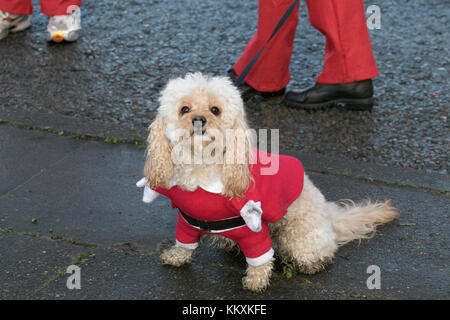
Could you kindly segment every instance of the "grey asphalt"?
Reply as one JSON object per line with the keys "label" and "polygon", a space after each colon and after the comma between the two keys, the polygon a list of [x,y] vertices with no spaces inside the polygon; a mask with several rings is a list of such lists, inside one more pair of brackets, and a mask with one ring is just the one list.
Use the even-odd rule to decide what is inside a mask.
{"label": "grey asphalt", "polygon": [[[176,213],[162,196],[150,206],[141,202],[141,191],[134,187],[143,166],[146,129],[155,114],[159,92],[168,79],[198,70],[211,75],[225,75],[257,28],[257,1],[212,0],[164,1],[157,0],[109,1],[83,1],[83,36],[76,43],[50,44],[45,43],[46,18],[39,13],[39,1],[33,0],[35,7],[31,29],[9,36],[0,43],[0,299],[413,299],[449,299],[449,226],[450,188],[448,155],[449,133],[448,121],[449,77],[448,17],[450,10],[446,1],[365,1],[365,6],[378,5],[381,10],[381,29],[370,30],[370,34],[380,74],[374,81],[376,104],[373,112],[351,112],[338,108],[314,112],[288,109],[280,104],[280,99],[250,99],[245,106],[252,128],[280,128],[280,148],[286,153],[299,158],[314,182],[330,200],[390,199],[401,212],[399,220],[383,227],[372,240],[347,245],[340,249],[332,265],[317,275],[310,276],[294,273],[290,278],[279,260],[270,288],[260,295],[243,290],[240,282],[246,266],[243,255],[224,252],[204,244],[199,248],[191,265],[178,269],[162,266],[158,255],[173,243]],[[311,86],[322,68],[324,37],[309,25],[306,6],[303,0],[290,69],[292,76],[287,89],[298,90]],[[81,266],[81,290],[66,289],[67,267],[73,264]],[[369,265],[378,265],[381,271],[381,290],[369,290],[366,285]]]}
{"label": "grey asphalt", "polygon": [[[375,237],[367,241],[346,245],[339,250],[332,264],[321,273],[312,276],[295,273],[290,277],[283,270],[284,265],[278,260],[270,287],[263,293],[257,294],[243,290],[240,282],[246,266],[244,257],[240,254],[225,252],[203,243],[196,253],[192,264],[178,269],[161,265],[159,254],[173,243],[176,220],[176,212],[165,198],[160,196],[151,206],[141,202],[141,191],[135,187],[135,182],[139,179],[144,160],[144,150],[131,144],[111,144],[91,139],[81,139],[35,129],[18,128],[10,123],[2,123],[0,130],[0,299],[407,299],[448,299],[450,294],[449,277],[449,200],[450,182],[446,176],[418,170],[396,168],[340,158],[287,151],[302,161],[311,178],[329,200],[352,199],[356,201],[364,199],[390,199],[401,212],[399,219],[381,228]],[[68,290],[66,268],[74,263],[81,268],[81,289]],[[368,290],[366,282],[368,277],[367,268],[371,265],[378,265],[381,271],[381,289]]]}
{"label": "grey asphalt", "polygon": [[[256,30],[257,22],[257,1],[215,0],[184,0],[180,1],[138,0],[126,1],[86,0],[82,7],[82,37],[77,43],[56,45],[45,43],[46,18],[39,11],[39,1],[34,0],[35,12],[31,18],[32,26],[30,30],[12,35],[0,42],[0,118],[5,118],[5,113],[15,111],[33,117],[68,117],[81,122],[91,119],[128,128],[145,128],[154,116],[159,91],[169,79],[189,72],[200,71],[213,75],[224,75],[234,63]],[[280,104],[280,99],[265,101],[254,99],[246,104],[248,116],[254,128],[280,128],[280,140],[286,149],[342,157],[391,166],[420,169],[447,174],[449,169],[448,153],[449,135],[448,117],[450,52],[448,20],[450,9],[446,0],[424,0],[418,1],[396,0],[365,0],[365,6],[378,5],[381,11],[381,28],[369,30],[380,76],[374,79],[376,105],[373,112],[351,112],[338,108],[314,112],[287,109]],[[301,90],[312,86],[322,69],[325,38],[309,24],[306,3],[302,1],[299,11],[300,19],[296,34],[290,70],[292,75],[288,90]],[[12,122],[19,119],[6,118]]]}

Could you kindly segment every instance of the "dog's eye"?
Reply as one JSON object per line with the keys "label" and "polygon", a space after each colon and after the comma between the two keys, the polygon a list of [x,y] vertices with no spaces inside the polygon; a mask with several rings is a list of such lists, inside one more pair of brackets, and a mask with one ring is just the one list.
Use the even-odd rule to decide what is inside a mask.
{"label": "dog's eye", "polygon": [[210,108],[210,110],[213,114],[217,116],[218,114],[219,116],[220,112],[219,108],[218,108],[214,106]]}
{"label": "dog's eye", "polygon": [[191,109],[187,106],[183,106],[180,111],[182,113],[180,114],[185,114],[189,112],[190,110]]}

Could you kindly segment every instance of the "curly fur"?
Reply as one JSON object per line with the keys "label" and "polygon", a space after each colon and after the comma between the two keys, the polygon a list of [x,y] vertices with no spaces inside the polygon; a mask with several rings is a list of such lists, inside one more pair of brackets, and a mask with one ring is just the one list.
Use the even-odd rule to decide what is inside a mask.
{"label": "curly fur", "polygon": [[246,272],[246,276],[242,280],[243,287],[248,290],[255,292],[262,292],[268,287],[272,273],[274,259],[271,259],[270,261],[260,266],[255,267],[248,265]]}
{"label": "curly fur", "polygon": [[[250,137],[246,133],[248,129],[247,125],[244,119],[238,118],[236,120],[232,130],[237,133],[231,139],[227,139],[225,160],[222,169],[222,181],[224,181],[225,188],[224,195],[230,197],[243,197],[245,192],[248,188],[252,179],[249,168],[249,159],[251,143]],[[239,161],[238,156],[243,154],[244,158],[243,161]],[[240,143],[240,139],[244,139],[244,143]],[[239,150],[239,148],[243,148],[245,150]]]}
{"label": "curly fur", "polygon": [[177,267],[181,267],[183,265],[191,262],[192,258],[193,250],[186,249],[175,245],[170,249],[163,252],[160,257],[163,264],[166,264]]}
{"label": "curly fur", "polygon": [[147,156],[146,162],[144,168],[144,176],[148,178],[151,187],[170,187],[171,180],[173,175],[173,167],[171,157],[171,147],[165,135],[165,127],[161,118],[157,117],[153,123],[149,126],[150,133],[147,140],[148,141]]}
{"label": "curly fur", "polygon": [[[247,125],[242,100],[238,91],[228,78],[220,77],[207,78],[198,72],[170,81],[162,92],[157,117],[151,125],[148,141],[147,159],[144,172],[152,187],[170,187],[172,177],[176,175],[177,185],[187,190],[194,190],[202,183],[210,181],[220,174],[224,187],[224,195],[230,197],[239,197],[243,195],[252,179],[248,165],[252,141],[249,136],[234,136],[230,138],[225,135],[214,136],[213,132],[224,132],[229,129],[246,131]],[[369,200],[358,205],[351,201],[341,202],[329,202],[305,174],[303,192],[289,207],[285,216],[275,223],[270,225],[273,247],[280,255],[289,256],[300,271],[307,274],[313,274],[325,268],[332,260],[339,246],[352,241],[372,237],[377,226],[388,222],[398,217],[398,212],[388,201],[371,203]],[[202,114],[207,120],[207,124],[201,145],[193,148],[191,143],[184,146],[193,154],[203,151],[208,144],[225,137],[222,163],[177,164],[173,162],[171,151],[180,138],[174,133],[180,129],[192,130],[192,118]],[[272,260],[265,264],[255,267],[249,265],[242,281],[244,288],[257,292],[264,290],[269,284],[273,264]],[[191,261],[193,251],[175,246],[161,255],[163,263],[175,266],[180,266]],[[221,247],[229,249],[237,245],[232,241],[216,236],[214,243]],[[220,116],[211,115],[210,109],[212,105],[219,107],[221,111]],[[189,106],[191,113],[184,115],[180,113],[181,106]],[[238,156],[243,154],[238,148],[245,149],[244,163],[236,161]],[[238,139],[244,139],[244,143],[238,143]]]}
{"label": "curly fur", "polygon": [[221,235],[206,234],[208,235],[202,235],[202,240],[205,238],[209,240],[210,240],[210,246],[212,246],[223,250],[228,252],[232,252],[234,251],[239,254],[240,250],[240,249],[236,242],[232,240]]}

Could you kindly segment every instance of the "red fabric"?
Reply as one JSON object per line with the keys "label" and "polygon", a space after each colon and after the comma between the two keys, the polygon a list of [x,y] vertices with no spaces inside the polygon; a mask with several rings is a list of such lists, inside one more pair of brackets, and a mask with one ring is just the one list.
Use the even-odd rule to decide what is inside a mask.
{"label": "red fabric", "polygon": [[[49,16],[62,15],[70,14],[70,6],[75,5],[79,7],[83,4],[81,0],[40,0],[40,4],[42,13]],[[30,0],[0,0],[0,11],[7,12],[13,14],[28,15],[32,14],[33,10],[32,1]]]}
{"label": "red fabric", "polygon": [[[367,27],[363,0],[306,0],[308,8],[310,23],[326,37],[325,53],[323,71],[315,81],[326,84],[347,83],[377,77],[378,73]],[[298,13],[296,9],[264,50],[259,59],[244,81],[257,90],[266,92],[277,91],[287,86],[290,78],[289,68],[295,32],[298,21]],[[258,19],[258,28],[256,33],[247,45],[234,67],[235,72],[239,75],[268,39],[279,20],[286,10],[292,4],[292,0],[259,0]]]}
{"label": "red fabric", "polygon": [[[198,187],[194,192],[182,190],[177,185],[170,189],[158,188],[154,190],[169,198],[172,202],[172,207],[179,208],[188,215],[200,220],[213,221],[240,216],[240,210],[250,200],[261,202],[262,212],[262,231],[255,233],[246,226],[220,233],[224,236],[236,241],[247,258],[253,258],[258,257],[267,252],[272,247],[267,222],[274,222],[280,219],[286,212],[289,206],[302,192],[304,172],[300,161],[293,157],[278,155],[271,155],[260,151],[260,156],[272,156],[271,161],[275,161],[275,157],[278,156],[278,171],[272,175],[261,174],[261,169],[270,167],[273,163],[263,164],[259,156],[256,164],[251,165],[251,171],[255,182],[249,188],[242,199],[234,198],[230,199],[218,194],[210,193]],[[202,234],[207,233],[190,226],[179,213],[176,235],[176,239],[182,243],[189,244],[198,242]]]}
{"label": "red fabric", "polygon": [[6,12],[11,14],[28,15],[32,14],[33,10],[32,0],[0,0],[0,11]]}
{"label": "red fabric", "polygon": [[[264,254],[270,250],[272,246],[269,229],[266,221],[262,221],[262,230],[258,232],[253,232],[246,226],[223,232],[219,234],[235,241],[239,246],[246,258],[256,258]],[[199,242],[201,234],[207,234],[207,232],[197,229],[189,225],[182,217],[180,213],[179,214],[175,238],[180,242],[186,244],[191,244]]]}

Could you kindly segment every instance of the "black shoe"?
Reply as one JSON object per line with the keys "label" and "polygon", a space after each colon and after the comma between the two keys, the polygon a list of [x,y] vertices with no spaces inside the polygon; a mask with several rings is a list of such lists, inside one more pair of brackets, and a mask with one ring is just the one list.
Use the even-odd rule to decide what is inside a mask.
{"label": "black shoe", "polygon": [[272,92],[266,92],[258,91],[247,84],[245,83],[238,84],[237,82],[238,78],[237,74],[235,73],[233,68],[228,71],[228,75],[232,81],[235,86],[240,90],[242,99],[245,101],[253,97],[254,96],[258,96],[258,95],[264,98],[269,98],[281,96],[285,93],[285,88],[282,89],[278,91]]}
{"label": "black shoe", "polygon": [[344,105],[347,109],[354,110],[371,110],[373,106],[373,90],[372,79],[343,84],[322,84],[318,83],[313,87],[305,91],[299,93],[293,92],[287,92],[282,102],[286,105],[290,107],[306,109],[317,109],[335,106],[336,105]]}

